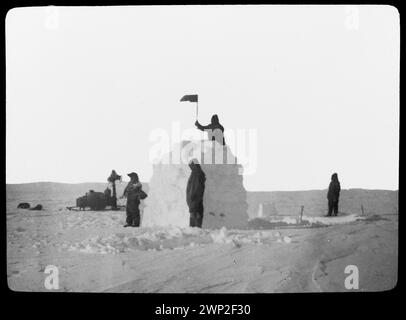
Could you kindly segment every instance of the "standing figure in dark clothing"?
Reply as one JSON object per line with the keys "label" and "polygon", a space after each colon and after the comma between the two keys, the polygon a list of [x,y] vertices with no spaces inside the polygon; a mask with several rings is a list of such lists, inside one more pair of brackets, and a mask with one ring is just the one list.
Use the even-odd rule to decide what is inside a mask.
{"label": "standing figure in dark clothing", "polygon": [[202,170],[200,165],[196,159],[194,159],[188,164],[192,171],[187,184],[186,196],[190,214],[190,227],[197,227],[201,228],[202,226],[204,208],[203,207],[203,199],[205,187],[205,181],[206,179],[205,174]]}
{"label": "standing figure in dark clothing", "polygon": [[334,173],[331,177],[331,181],[329,185],[328,194],[327,192],[328,206],[328,212],[327,216],[333,216],[331,215],[337,216],[338,212],[338,205],[340,192],[341,188],[340,187],[340,183],[338,179],[337,173]]}
{"label": "standing figure in dark clothing", "polygon": [[211,120],[211,124],[210,124],[206,126],[202,126],[197,120],[195,123],[196,126],[199,130],[208,132],[208,137],[209,141],[216,141],[221,144],[225,146],[224,131],[224,127],[220,124],[218,116],[216,114],[212,116]]}
{"label": "standing figure in dark clothing", "polygon": [[139,208],[140,202],[139,193],[142,187],[141,182],[140,184],[138,176],[134,171],[128,175],[131,179],[124,190],[122,197],[127,197],[126,212],[127,217],[126,218],[126,224],[124,227],[132,226],[130,227],[139,227],[140,223],[140,213]]}

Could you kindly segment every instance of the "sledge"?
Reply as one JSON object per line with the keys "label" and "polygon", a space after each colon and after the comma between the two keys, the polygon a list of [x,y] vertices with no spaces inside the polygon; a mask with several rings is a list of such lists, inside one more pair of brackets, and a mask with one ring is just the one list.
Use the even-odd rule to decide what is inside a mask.
{"label": "sledge", "polygon": [[[69,206],[65,207],[70,211],[116,211],[125,210],[127,206],[119,205],[115,207],[117,208],[116,209],[110,208],[112,207],[108,208],[106,207],[102,209],[98,209],[92,210],[91,208],[87,207]],[[89,208],[89,210],[86,210],[86,208]]]}

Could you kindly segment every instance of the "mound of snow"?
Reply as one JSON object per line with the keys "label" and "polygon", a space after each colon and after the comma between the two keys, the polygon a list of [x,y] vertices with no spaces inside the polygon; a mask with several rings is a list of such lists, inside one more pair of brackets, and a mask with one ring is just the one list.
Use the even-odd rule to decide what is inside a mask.
{"label": "mound of snow", "polygon": [[365,219],[365,217],[357,215],[358,214],[352,214],[348,215],[332,217],[324,217],[326,216],[320,217],[312,217],[304,216],[302,217],[302,221],[306,221],[311,224],[314,224],[333,225],[350,223],[352,222]]}
{"label": "mound of snow", "polygon": [[232,242],[232,238],[228,238],[227,235],[227,229],[224,227],[222,227],[219,232],[215,231],[210,234],[210,235],[214,243],[230,243]]}
{"label": "mound of snow", "polygon": [[250,229],[272,229],[280,227],[295,226],[304,226],[313,227],[334,225],[350,223],[358,220],[362,220],[366,218],[366,217],[355,215],[355,214],[348,215],[333,217],[317,217],[303,216],[301,223],[299,217],[275,217],[271,219],[265,219],[255,218],[249,221],[249,225]]}
{"label": "mound of snow", "polygon": [[297,224],[300,222],[298,221],[299,219],[295,217],[282,217],[284,218],[280,221],[285,223],[288,224]]}

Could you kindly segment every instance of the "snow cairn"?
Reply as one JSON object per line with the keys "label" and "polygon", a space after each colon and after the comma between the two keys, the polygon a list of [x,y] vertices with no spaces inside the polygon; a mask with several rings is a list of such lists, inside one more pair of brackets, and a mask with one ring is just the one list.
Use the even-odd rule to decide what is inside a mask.
{"label": "snow cairn", "polygon": [[171,151],[153,162],[153,174],[150,181],[148,198],[146,198],[142,226],[172,226],[185,227],[189,225],[189,219],[190,215],[186,201],[186,186],[191,170],[188,165],[190,160],[197,159],[206,175],[205,193],[203,202],[204,208],[203,228],[213,229],[222,227],[233,228],[246,228],[248,223],[248,214],[247,193],[243,185],[242,165],[237,163],[237,159],[232,153],[228,146],[224,146],[215,141],[201,140],[197,141],[184,141],[174,145]]}

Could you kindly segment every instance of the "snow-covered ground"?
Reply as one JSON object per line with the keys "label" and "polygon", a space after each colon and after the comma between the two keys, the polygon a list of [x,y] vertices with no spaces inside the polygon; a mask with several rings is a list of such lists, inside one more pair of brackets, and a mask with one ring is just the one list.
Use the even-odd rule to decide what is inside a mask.
{"label": "snow-covered ground", "polygon": [[355,215],[334,218],[314,217],[302,217],[315,225],[326,224],[330,226],[315,228],[295,228],[296,218],[283,217],[287,224],[293,223],[292,227],[275,230],[209,230],[193,228],[159,227],[123,228],[125,211],[78,212],[65,210],[64,204],[46,203],[44,211],[32,211],[16,208],[16,203],[8,203],[7,222],[7,245],[8,284],[11,289],[21,291],[47,291],[44,285],[46,265],[56,265],[59,270],[59,291],[167,292],[275,292],[344,291],[345,266],[351,264],[358,266],[360,274],[360,290],[386,290],[395,286],[397,277],[397,245],[398,215],[392,215],[359,217]]}

